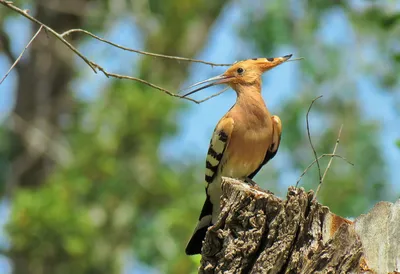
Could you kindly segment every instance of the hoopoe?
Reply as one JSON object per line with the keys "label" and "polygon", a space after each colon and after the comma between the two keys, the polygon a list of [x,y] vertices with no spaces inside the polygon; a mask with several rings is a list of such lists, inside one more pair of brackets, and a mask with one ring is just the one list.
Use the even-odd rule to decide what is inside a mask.
{"label": "hoopoe", "polygon": [[215,223],[220,212],[221,180],[222,176],[240,179],[252,183],[252,179],[266,163],[276,155],[279,147],[281,136],[281,120],[277,115],[271,116],[261,95],[261,77],[263,73],[283,63],[291,58],[292,54],[281,57],[273,58],[257,58],[241,61],[234,64],[221,75],[205,80],[193,85],[189,88],[210,82],[211,83],[187,93],[186,96],[214,85],[226,84],[236,91],[237,97],[236,103],[219,121],[213,133],[207,154],[205,178],[206,184],[206,199],[201,212],[198,223],[185,251],[187,255],[201,254],[202,242],[205,237],[208,227]]}

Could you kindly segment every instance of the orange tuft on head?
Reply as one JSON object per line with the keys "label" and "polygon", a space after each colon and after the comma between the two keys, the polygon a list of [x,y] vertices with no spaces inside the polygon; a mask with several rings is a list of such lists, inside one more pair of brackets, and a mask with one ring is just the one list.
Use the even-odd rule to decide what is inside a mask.
{"label": "orange tuft on head", "polygon": [[287,55],[283,57],[271,58],[258,58],[250,59],[238,62],[231,66],[227,71],[222,74],[227,80],[225,83],[229,84],[233,89],[237,85],[250,85],[256,82],[261,82],[261,75],[265,72],[283,63],[289,59],[293,55]]}

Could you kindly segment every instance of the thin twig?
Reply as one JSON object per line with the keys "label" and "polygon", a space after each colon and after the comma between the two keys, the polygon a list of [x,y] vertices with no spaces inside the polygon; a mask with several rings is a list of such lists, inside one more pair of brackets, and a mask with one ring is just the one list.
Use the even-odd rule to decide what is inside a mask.
{"label": "thin twig", "polygon": [[123,75],[112,73],[110,73],[106,71],[100,66],[94,63],[93,63],[96,67],[99,70],[107,77],[111,77],[119,79],[124,79],[136,81],[147,85],[153,88],[164,92],[169,95],[173,97],[175,97],[188,100],[195,103],[199,104],[212,98],[217,96],[226,91],[229,87],[220,92],[219,92],[204,99],[200,100],[196,100],[192,98],[188,97],[185,97],[181,95],[173,93],[166,89],[139,78]]}
{"label": "thin twig", "polygon": [[[318,193],[321,187],[328,170],[329,170],[330,167],[333,160],[333,157],[331,157],[325,170],[321,180],[318,186],[314,196],[314,199],[316,199]],[[335,146],[334,145],[334,149],[332,153],[334,155],[336,152],[337,148],[339,144],[341,134],[343,126],[343,124],[342,124],[339,130],[339,131]]]}
{"label": "thin twig", "polygon": [[198,103],[202,103],[214,97],[218,96],[228,90],[230,88],[229,86],[216,93],[203,99],[198,101]]}
{"label": "thin twig", "polygon": [[[339,158],[354,166],[354,164],[348,160],[346,158],[339,155],[333,154],[323,154],[319,156],[318,159],[319,160],[324,157],[326,157],[328,156],[332,158],[335,157]],[[296,183],[296,187],[298,187],[298,185],[302,178],[308,171],[316,162],[316,158],[312,163],[310,163],[300,176]]]}
{"label": "thin twig", "polygon": [[319,96],[312,101],[307,112],[306,116],[307,132],[310,145],[313,151],[314,156],[317,164],[319,177],[319,181],[321,184],[322,179],[320,166],[319,161],[316,150],[315,149],[312,142],[309,126],[309,114],[312,107],[315,101],[321,98],[322,96],[323,95]]}
{"label": "thin twig", "polygon": [[0,81],[0,86],[7,77],[11,71],[16,65],[22,57],[22,56],[33,41],[38,35],[41,31],[43,27],[44,26],[40,26],[40,28],[38,30],[25,47],[21,53],[15,61],[7,72]]}
{"label": "thin twig", "polygon": [[40,26],[43,26],[45,29],[62,42],[76,54],[85,62],[89,65],[96,74],[97,72],[91,61],[89,60],[79,51],[71,44],[67,41],[57,32],[51,28],[41,22],[35,18],[29,15],[27,11],[21,9],[13,5],[11,1],[1,0],[0,0],[0,4],[1,4],[17,12]]}
{"label": "thin twig", "polygon": [[93,37],[94,38],[114,46],[118,48],[152,56],[167,58],[182,61],[196,62],[205,64],[213,66],[229,66],[229,64],[219,64],[198,60],[186,58],[156,54],[130,49],[121,46],[101,38],[89,32],[81,30],[75,29],[70,30],[60,34],[54,30],[28,14],[28,12],[17,7],[13,5],[12,1],[0,0],[0,4],[1,4],[17,12],[28,19],[37,24],[46,31],[50,33],[63,43],[84,61],[96,74],[98,69],[107,77],[112,77],[120,79],[126,79],[136,81],[161,91],[171,96],[187,100],[194,102],[198,104],[203,102],[222,93],[218,93],[199,101],[191,98],[185,97],[153,84],[149,82],[139,78],[107,72],[103,67],[85,57],[85,56],[63,37],[71,33],[76,32],[82,32]]}
{"label": "thin twig", "polygon": [[138,50],[125,47],[107,40],[100,37],[88,31],[81,29],[71,29],[61,34],[61,38],[69,35],[72,33],[80,32],[90,36],[100,41],[126,51],[137,53],[149,56],[158,57],[166,59],[170,59],[179,61],[183,61],[195,63],[200,63],[212,66],[212,67],[217,66],[230,66],[233,64],[222,64],[210,62],[205,61],[196,59],[173,56],[166,55],[154,53]]}

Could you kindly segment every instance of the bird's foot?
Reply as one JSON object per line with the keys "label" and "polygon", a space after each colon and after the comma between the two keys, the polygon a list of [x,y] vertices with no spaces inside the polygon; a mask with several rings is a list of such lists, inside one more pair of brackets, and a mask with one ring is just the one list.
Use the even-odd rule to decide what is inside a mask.
{"label": "bird's foot", "polygon": [[274,193],[268,190],[261,189],[251,178],[247,177],[246,177],[244,181],[251,186],[256,189],[267,193],[273,195],[274,195]]}
{"label": "bird's foot", "polygon": [[258,186],[251,178],[247,177],[246,177],[244,181],[248,184],[254,187],[258,187]]}

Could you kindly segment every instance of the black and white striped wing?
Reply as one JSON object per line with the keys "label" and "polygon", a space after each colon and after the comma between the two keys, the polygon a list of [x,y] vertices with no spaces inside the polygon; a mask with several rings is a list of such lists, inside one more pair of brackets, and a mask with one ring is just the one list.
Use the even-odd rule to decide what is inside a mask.
{"label": "black and white striped wing", "polygon": [[210,143],[206,159],[206,165],[205,180],[207,184],[211,184],[216,175],[225,151],[228,145],[230,137],[233,127],[233,120],[229,118],[226,118],[220,122],[215,129],[212,137]]}
{"label": "black and white striped wing", "polygon": [[206,188],[206,199],[201,212],[198,223],[192,236],[185,250],[187,255],[199,254],[201,251],[202,243],[208,228],[212,224],[213,210],[214,212],[217,206],[219,209],[220,189],[220,185],[213,182],[218,173],[224,154],[228,145],[233,128],[233,119],[229,118],[223,118],[218,124],[213,133],[210,143],[206,159],[206,170],[205,174]]}

